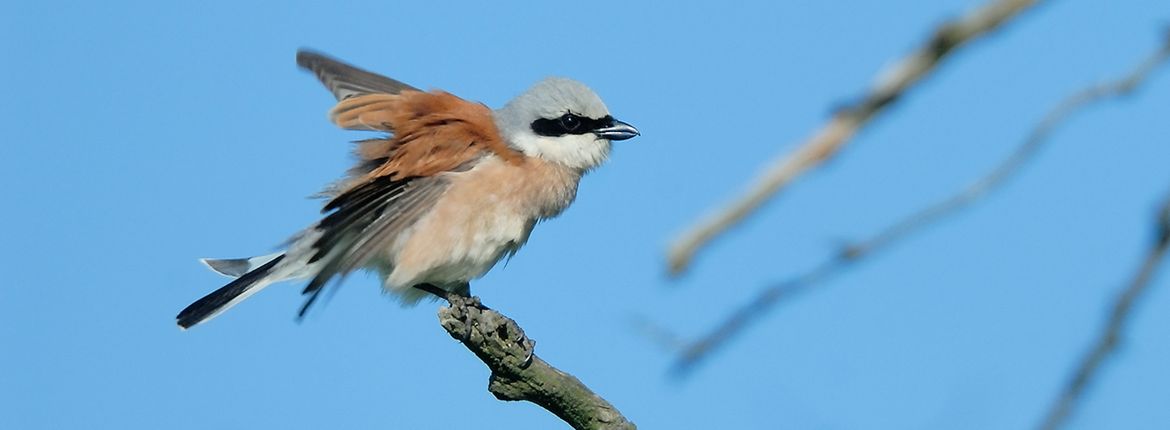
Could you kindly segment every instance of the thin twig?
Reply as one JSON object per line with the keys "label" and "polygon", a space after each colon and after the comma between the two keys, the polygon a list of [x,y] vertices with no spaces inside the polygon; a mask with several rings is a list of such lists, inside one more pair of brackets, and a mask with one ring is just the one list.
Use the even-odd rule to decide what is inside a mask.
{"label": "thin twig", "polygon": [[668,249],[668,262],[670,273],[677,275],[684,271],[690,264],[695,254],[714,238],[736,225],[800,176],[835,155],[863,127],[886,107],[931,73],[955,48],[990,33],[1012,18],[1036,4],[1038,0],[995,0],[976,10],[939,26],[922,46],[879,77],[864,97],[840,110],[792,154],[777,159],[755,182],[743,196],[685,231]]}
{"label": "thin twig", "polygon": [[615,407],[593,392],[574,376],[555,368],[534,354],[535,344],[512,319],[482,305],[478,299],[433,289],[426,290],[446,299],[450,305],[439,309],[440,323],[452,337],[460,341],[491,369],[488,390],[500,400],[511,401],[522,400],[532,402],[556,415],[575,429],[635,430],[635,425],[624,417]]}
{"label": "thin twig", "polygon": [[1155,239],[1131,282],[1118,295],[1108,319],[1091,349],[1082,358],[1078,367],[1048,412],[1039,428],[1045,430],[1055,430],[1062,427],[1074,411],[1085,390],[1098,374],[1105,360],[1116,351],[1122,335],[1131,317],[1133,308],[1137,302],[1149,288],[1151,281],[1170,248],[1170,196],[1168,196],[1158,215],[1155,227]]}
{"label": "thin twig", "polygon": [[1066,98],[1049,111],[1035,126],[1019,146],[989,172],[954,194],[935,202],[880,230],[870,238],[848,245],[839,253],[807,272],[787,282],[769,287],[760,292],[752,302],[736,311],[713,331],[684,348],[676,365],[676,371],[686,372],[741,330],[752,320],[761,316],[782,299],[789,298],[810,287],[844,271],[865,258],[887,248],[898,241],[967,207],[999,188],[1002,184],[1020,171],[1048,141],[1051,132],[1078,111],[1096,103],[1130,94],[1146,80],[1158,66],[1170,60],[1170,31],[1164,44],[1154,53],[1120,78],[1090,86]]}

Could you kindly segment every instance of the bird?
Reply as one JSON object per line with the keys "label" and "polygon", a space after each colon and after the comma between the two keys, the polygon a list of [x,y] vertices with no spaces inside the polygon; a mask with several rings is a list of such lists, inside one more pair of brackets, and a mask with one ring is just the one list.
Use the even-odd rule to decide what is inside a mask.
{"label": "bird", "polygon": [[511,257],[526,243],[536,223],[558,216],[575,200],[580,178],[607,161],[612,143],[641,135],[634,126],[614,118],[599,96],[587,86],[570,78],[552,77],[541,80],[497,110],[440,90],[424,91],[394,79],[367,71],[315,51],[297,50],[296,65],[316,76],[337,101],[327,117],[342,129],[380,132],[379,136],[355,142],[355,165],[318,195],[325,200],[320,220],[291,237],[280,252],[256,257],[200,260],[213,271],[235,279],[184,308],[175,319],[184,330],[209,320],[266,287],[282,281],[308,280],[301,294],[307,296],[297,315],[302,319],[324,289],[358,269],[377,273],[383,290],[410,306],[430,295],[469,294],[471,281],[484,275],[501,260]]}

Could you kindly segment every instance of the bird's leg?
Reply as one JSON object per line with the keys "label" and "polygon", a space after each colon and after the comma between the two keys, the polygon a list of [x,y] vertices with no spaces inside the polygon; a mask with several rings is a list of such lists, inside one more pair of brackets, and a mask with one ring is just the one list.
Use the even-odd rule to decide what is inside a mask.
{"label": "bird's leg", "polygon": [[448,292],[445,290],[433,284],[427,283],[415,285],[413,287],[425,292],[429,293],[441,299],[448,299]]}
{"label": "bird's leg", "polygon": [[463,306],[473,306],[486,309],[479,300],[478,297],[470,296],[470,284],[466,281],[450,289],[443,288],[430,283],[426,283],[415,285],[413,287],[447,301],[452,305]]}
{"label": "bird's leg", "polygon": [[467,298],[472,298],[470,291],[470,286],[469,282],[464,282],[453,288],[452,288],[449,294],[458,295]]}

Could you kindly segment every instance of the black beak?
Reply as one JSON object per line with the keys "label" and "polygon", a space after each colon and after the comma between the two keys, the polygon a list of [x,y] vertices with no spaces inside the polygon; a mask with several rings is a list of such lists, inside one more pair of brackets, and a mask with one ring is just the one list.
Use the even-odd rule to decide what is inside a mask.
{"label": "black beak", "polygon": [[640,132],[630,124],[614,119],[610,125],[593,131],[599,138],[616,141],[629,139],[640,135]]}

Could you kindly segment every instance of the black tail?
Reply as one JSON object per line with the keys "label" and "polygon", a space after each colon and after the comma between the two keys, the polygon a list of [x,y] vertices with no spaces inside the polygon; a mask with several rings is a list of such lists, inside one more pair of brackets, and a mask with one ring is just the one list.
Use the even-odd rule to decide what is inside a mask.
{"label": "black tail", "polygon": [[206,296],[196,301],[181,311],[177,316],[177,322],[180,327],[187,329],[219,313],[227,306],[231,305],[235,299],[251,289],[271,271],[284,258],[283,254],[245,274]]}

